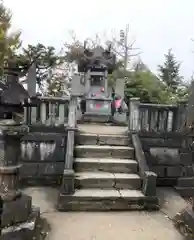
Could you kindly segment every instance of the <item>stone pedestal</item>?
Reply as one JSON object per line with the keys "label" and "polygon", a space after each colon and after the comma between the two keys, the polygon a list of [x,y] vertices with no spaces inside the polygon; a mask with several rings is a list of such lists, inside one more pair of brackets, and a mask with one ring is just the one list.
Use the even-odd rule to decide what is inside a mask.
{"label": "stone pedestal", "polygon": [[10,240],[14,239],[21,240],[25,240],[32,239],[34,234],[36,230],[36,224],[39,218],[39,210],[32,207],[32,200],[29,196],[22,194],[19,188],[19,167],[20,169],[19,159],[21,155],[20,152],[20,139],[27,131],[27,127],[17,124],[12,120],[1,120],[0,123],[0,214],[1,240]]}

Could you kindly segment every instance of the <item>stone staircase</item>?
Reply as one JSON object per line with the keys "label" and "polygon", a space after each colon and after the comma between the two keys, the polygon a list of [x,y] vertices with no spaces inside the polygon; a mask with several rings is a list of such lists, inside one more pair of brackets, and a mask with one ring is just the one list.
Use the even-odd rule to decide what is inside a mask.
{"label": "stone staircase", "polygon": [[81,133],[76,136],[76,141],[74,157],[75,185],[75,193],[70,195],[60,194],[58,208],[61,211],[87,211],[91,210],[93,211],[122,210],[143,209],[148,208],[157,209],[157,200],[156,196],[148,197],[143,194],[141,190],[142,186],[142,180],[139,174],[139,168],[138,163],[135,159],[134,149],[130,142],[128,136],[122,135],[110,135],[83,133]]}

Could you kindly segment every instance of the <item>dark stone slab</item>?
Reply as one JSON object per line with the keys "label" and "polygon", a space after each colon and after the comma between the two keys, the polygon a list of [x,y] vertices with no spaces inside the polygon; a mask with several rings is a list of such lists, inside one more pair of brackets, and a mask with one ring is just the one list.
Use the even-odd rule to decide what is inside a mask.
{"label": "dark stone slab", "polygon": [[38,163],[23,163],[19,171],[20,177],[20,178],[28,176],[29,177],[36,176],[38,173]]}
{"label": "dark stone slab", "polygon": [[194,187],[194,177],[182,177],[178,179],[177,182],[177,186],[182,187]]}
{"label": "dark stone slab", "polygon": [[185,187],[175,186],[175,188],[182,197],[194,197],[194,187]]}
{"label": "dark stone slab", "polygon": [[20,223],[27,220],[29,215],[31,211],[31,201],[32,201],[31,197],[30,197],[26,195],[22,195],[22,196],[16,199],[15,201],[3,202],[3,210],[1,216],[1,225],[2,227],[6,227],[11,225],[14,223]]}
{"label": "dark stone slab", "polygon": [[180,177],[181,176],[182,168],[181,166],[170,166],[166,167],[166,176],[169,177]]}
{"label": "dark stone slab", "polygon": [[65,124],[63,124],[59,126],[47,126],[44,124],[30,125],[29,127],[29,131],[32,132],[36,132],[41,133],[39,132],[48,133],[54,133],[52,134],[60,133],[64,133],[65,135],[67,127],[67,126],[66,122]]}
{"label": "dark stone slab", "polygon": [[150,154],[149,159],[148,159],[150,164],[157,165],[179,165],[180,163],[179,149],[173,148],[150,148]]}
{"label": "dark stone slab", "polygon": [[139,134],[140,137],[155,138],[161,139],[159,138],[168,139],[183,139],[185,138],[185,134],[180,132],[154,132],[154,131],[152,132],[148,131],[150,132],[144,131],[140,131]]}
{"label": "dark stone slab", "polygon": [[176,138],[167,139],[161,138],[157,138],[141,137],[141,139],[143,150],[148,150],[152,147],[163,147],[176,148],[180,148],[182,143],[182,139]]}
{"label": "dark stone slab", "polygon": [[164,166],[159,165],[161,166],[154,166],[156,165],[152,166],[151,164],[150,169],[150,170],[156,173],[157,175],[157,177],[165,177],[166,173],[166,167]]}
{"label": "dark stone slab", "polygon": [[164,186],[169,187],[176,186],[177,182],[177,177],[172,178],[174,177],[169,178],[165,177],[166,178],[157,178],[157,186]]}

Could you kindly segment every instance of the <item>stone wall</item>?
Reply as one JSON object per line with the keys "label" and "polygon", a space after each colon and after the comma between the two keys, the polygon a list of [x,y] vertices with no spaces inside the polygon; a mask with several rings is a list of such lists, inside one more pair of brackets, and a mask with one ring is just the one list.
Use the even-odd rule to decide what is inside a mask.
{"label": "stone wall", "polygon": [[170,186],[176,186],[178,177],[187,176],[189,172],[193,171],[192,162],[192,152],[188,150],[187,143],[187,138],[183,134],[177,133],[140,133],[139,135],[141,140],[142,146],[145,153],[146,159],[151,171],[155,172],[157,175],[157,185]]}
{"label": "stone wall", "polygon": [[22,154],[21,159],[22,166],[20,170],[20,178],[22,185],[28,185],[32,184],[39,185],[45,185],[60,184],[62,174],[64,170],[65,157],[66,145],[66,137],[67,137],[66,133],[50,133],[34,132],[28,134],[22,138],[21,145]]}

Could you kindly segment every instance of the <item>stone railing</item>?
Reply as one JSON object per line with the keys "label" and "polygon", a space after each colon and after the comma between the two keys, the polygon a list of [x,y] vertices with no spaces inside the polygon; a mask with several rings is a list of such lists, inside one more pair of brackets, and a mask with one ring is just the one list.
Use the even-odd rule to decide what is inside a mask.
{"label": "stone railing", "polygon": [[22,184],[27,185],[31,184],[34,185],[60,185],[63,173],[65,162],[67,139],[68,116],[70,99],[68,98],[44,97],[35,97],[31,99],[30,104],[26,104],[24,115],[25,124],[29,127],[29,133],[24,136],[21,140],[21,158],[22,166],[20,170],[20,177]]}
{"label": "stone railing", "polygon": [[65,158],[65,166],[64,170],[63,177],[61,192],[63,194],[72,194],[74,191],[74,172],[73,168],[74,156],[74,149],[75,135],[75,131],[77,128],[77,97],[75,96],[71,96],[71,98],[69,106],[68,123],[67,130],[68,131],[67,136],[66,157]]}
{"label": "stone railing", "polygon": [[130,100],[129,109],[130,113],[129,126],[129,131],[136,132],[142,131],[151,132],[172,132],[179,131],[184,127],[185,121],[186,103],[184,102],[180,102],[179,104],[175,105],[150,104],[144,103],[140,103],[139,98],[131,98]]}
{"label": "stone railing", "polygon": [[69,99],[68,97],[64,98],[52,97],[35,97],[37,98],[32,98],[31,101],[30,106],[25,107],[24,114],[24,123],[29,126],[53,126],[57,127],[58,126],[62,126],[67,123],[68,119],[68,115]]}
{"label": "stone railing", "polygon": [[[143,192],[145,196],[152,197],[156,197],[156,181],[157,175],[153,172],[149,170],[149,167],[146,160],[143,149],[142,150],[141,142],[139,138],[138,133],[133,133],[132,136],[132,141],[135,151],[135,155],[137,160],[139,164],[139,172],[141,177],[143,181],[142,188],[142,192]],[[157,206],[156,207],[157,209]]]}

